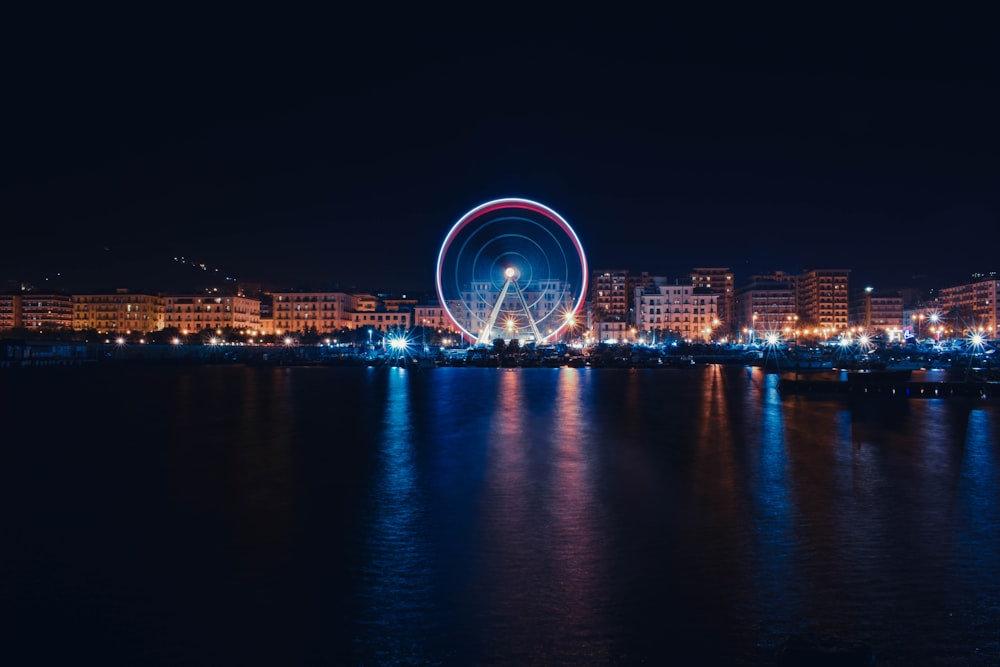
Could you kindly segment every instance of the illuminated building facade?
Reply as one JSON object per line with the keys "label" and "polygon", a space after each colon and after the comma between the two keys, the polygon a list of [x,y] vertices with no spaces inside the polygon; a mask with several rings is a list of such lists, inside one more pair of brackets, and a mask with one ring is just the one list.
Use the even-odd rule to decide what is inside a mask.
{"label": "illuminated building facade", "polygon": [[207,329],[219,331],[229,329],[256,333],[261,329],[260,299],[236,296],[171,295],[163,297],[164,307],[163,323],[165,328],[176,328],[185,334],[199,332]]}
{"label": "illuminated building facade", "polygon": [[311,332],[321,334],[337,332],[350,326],[350,314],[356,300],[352,295],[344,292],[275,292],[271,294],[272,312],[271,330],[264,332],[275,335],[300,334]]}
{"label": "illuminated building facade", "polygon": [[795,278],[799,326],[823,330],[831,332],[847,329],[850,322],[849,269],[815,269],[804,272]]}
{"label": "illuminated building facade", "polygon": [[57,329],[71,329],[73,325],[73,297],[67,294],[42,294],[30,293],[22,296],[20,307],[21,327],[33,331],[49,331]]}
{"label": "illuminated building facade", "polygon": [[414,298],[407,298],[405,295],[401,298],[381,296],[379,298],[379,302],[386,311],[401,311],[406,310],[411,311],[420,301]]}
{"label": "illuminated building facade", "polygon": [[21,304],[22,298],[20,295],[6,294],[0,294],[0,331],[21,327]]}
{"label": "illuminated building facade", "polygon": [[652,343],[663,342],[673,337],[688,341],[707,342],[713,340],[720,323],[717,310],[719,294],[687,285],[655,285],[644,287],[636,287],[634,294],[637,333]]}
{"label": "illuminated building facade", "polygon": [[852,328],[859,327],[866,330],[889,333],[896,335],[902,332],[905,322],[903,297],[894,292],[890,292],[861,290],[852,295],[849,316],[849,323]]}
{"label": "illuminated building facade", "polygon": [[444,308],[439,304],[417,304],[412,307],[413,321],[414,326],[418,326],[443,332],[453,333],[453,326]]}
{"label": "illuminated building facade", "polygon": [[1000,281],[990,276],[989,279],[943,288],[939,292],[939,298],[942,314],[949,327],[955,335],[962,335],[965,330],[980,330],[992,339],[998,336],[998,313],[997,300],[1000,295]]}
{"label": "illuminated building facade", "polygon": [[73,295],[73,330],[95,330],[103,334],[127,334],[136,333],[143,334],[163,329],[164,323],[164,298],[157,295],[129,293],[127,289],[120,289],[113,293],[77,295]]}
{"label": "illuminated building facade", "polygon": [[357,293],[349,296],[348,302],[348,309],[345,313],[344,327],[348,329],[368,329],[382,333],[407,329],[412,326],[413,321],[410,300],[397,300],[389,299],[388,307],[385,299],[373,294],[365,293]]}
{"label": "illuminated building facade", "polygon": [[356,329],[369,329],[382,332],[410,328],[414,323],[413,310],[418,300],[386,298],[367,293],[325,292],[273,292],[271,296],[271,317],[269,321],[262,319],[261,326],[262,333],[275,335],[330,334]]}
{"label": "illuminated building facade", "polygon": [[411,311],[389,311],[382,309],[370,311],[353,312],[349,314],[349,329],[370,329],[381,332],[404,330],[411,327],[412,315]]}
{"label": "illuminated building facade", "polygon": [[795,278],[780,271],[775,273],[752,276],[751,282],[735,290],[734,307],[740,330],[738,335],[742,340],[751,342],[759,338],[766,332],[778,332],[797,325],[796,293]]}
{"label": "illuminated building facade", "polygon": [[621,269],[593,271],[591,275],[589,301],[589,321],[586,326],[594,332],[595,339],[601,341],[626,340],[631,327],[629,316],[632,306],[633,286],[629,271]]}
{"label": "illuminated building facade", "polygon": [[693,268],[690,275],[692,287],[710,292],[718,295],[718,318],[720,322],[719,331],[728,336],[735,333],[734,306],[734,274],[727,268]]}
{"label": "illuminated building facade", "polygon": [[591,276],[591,293],[590,297],[593,316],[596,321],[608,320],[626,322],[630,306],[629,274],[628,270],[604,270],[593,272]]}

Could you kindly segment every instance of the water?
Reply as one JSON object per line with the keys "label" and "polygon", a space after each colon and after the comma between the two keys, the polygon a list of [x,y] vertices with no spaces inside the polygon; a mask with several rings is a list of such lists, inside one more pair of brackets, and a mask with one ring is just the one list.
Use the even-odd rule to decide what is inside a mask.
{"label": "water", "polygon": [[443,368],[435,369],[176,367],[31,369],[0,373],[3,508],[2,593],[9,619],[0,630],[4,664],[63,664],[89,659],[108,665],[616,665],[705,664],[769,665],[784,637],[812,632],[868,643],[886,665],[995,665],[1000,663],[1000,412],[995,405],[933,399],[873,404],[779,396],[775,376],[742,367],[703,366],[672,370]]}

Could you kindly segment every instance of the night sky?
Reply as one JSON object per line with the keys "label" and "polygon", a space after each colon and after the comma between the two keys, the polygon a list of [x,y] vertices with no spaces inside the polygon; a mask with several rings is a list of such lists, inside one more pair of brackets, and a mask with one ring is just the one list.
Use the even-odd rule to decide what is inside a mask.
{"label": "night sky", "polygon": [[[756,271],[850,268],[853,280],[883,287],[952,284],[975,272],[998,270],[998,41],[985,15],[765,14],[593,13],[540,13],[530,5],[471,5],[451,13],[401,12],[386,4],[363,10],[271,13],[257,4],[192,6],[101,3],[47,7],[7,16],[4,29],[0,281],[28,281],[50,289],[190,289],[231,277],[285,288],[431,291],[437,248],[454,222],[476,204],[506,195],[532,198],[560,212],[578,232],[593,268],[621,268],[683,278],[692,266],[729,266],[741,281]],[[206,273],[174,259],[181,256],[219,272]]]}

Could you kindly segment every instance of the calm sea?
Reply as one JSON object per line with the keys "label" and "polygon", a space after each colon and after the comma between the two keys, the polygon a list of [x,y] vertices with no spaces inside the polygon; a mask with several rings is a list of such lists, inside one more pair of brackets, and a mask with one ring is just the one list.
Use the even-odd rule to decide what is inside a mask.
{"label": "calm sea", "polygon": [[755,369],[709,365],[667,370],[590,369],[158,367],[10,369],[0,373],[2,590],[7,619],[0,628],[2,664],[255,665],[551,665],[770,664],[783,638],[810,632],[865,643],[890,665],[1000,665],[1000,407],[954,399],[861,403],[779,395],[775,377]]}

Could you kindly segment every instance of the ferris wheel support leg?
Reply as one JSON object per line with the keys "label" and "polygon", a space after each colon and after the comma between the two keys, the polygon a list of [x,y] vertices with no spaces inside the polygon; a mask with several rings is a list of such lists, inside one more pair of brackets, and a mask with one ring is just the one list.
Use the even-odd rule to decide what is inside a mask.
{"label": "ferris wheel support leg", "polygon": [[524,296],[517,283],[515,281],[514,284],[515,290],[524,309],[525,315],[535,336],[536,343],[540,344],[544,342],[536,323],[532,317],[528,305]]}
{"label": "ferris wheel support leg", "polygon": [[507,278],[493,307],[489,319],[480,334],[477,343],[484,345],[489,345],[495,323],[507,293],[512,282],[512,278]]}

